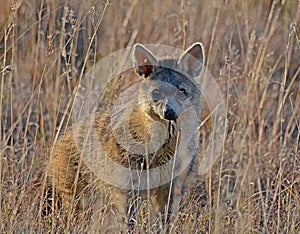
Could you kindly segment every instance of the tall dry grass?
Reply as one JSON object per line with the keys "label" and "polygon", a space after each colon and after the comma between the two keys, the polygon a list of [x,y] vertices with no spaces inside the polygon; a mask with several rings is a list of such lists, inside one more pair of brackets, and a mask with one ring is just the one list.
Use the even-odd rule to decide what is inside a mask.
{"label": "tall dry grass", "polygon": [[226,102],[227,120],[227,135],[222,153],[210,171],[204,176],[198,178],[199,183],[183,201],[184,205],[172,230],[187,233],[300,233],[300,130],[300,26],[300,2],[295,0],[238,1],[205,0],[159,1],[142,0],[100,1],[95,0],[83,1],[51,1],[1,0],[0,19],[0,98],[0,141],[1,147],[0,162],[0,220],[2,233],[37,232],[85,232],[89,218],[88,211],[75,219],[66,221],[56,208],[48,185],[45,170],[53,144],[64,127],[69,125],[73,98],[84,73],[102,58],[114,51],[130,46],[137,42],[147,44],[164,44],[184,48],[196,41],[203,42],[207,56],[206,66],[216,79]]}

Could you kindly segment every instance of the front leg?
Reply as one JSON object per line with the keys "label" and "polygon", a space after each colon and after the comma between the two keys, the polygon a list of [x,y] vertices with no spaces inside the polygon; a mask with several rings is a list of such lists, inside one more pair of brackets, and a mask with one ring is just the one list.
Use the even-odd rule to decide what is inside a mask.
{"label": "front leg", "polygon": [[93,210],[91,233],[126,233],[126,230],[128,230],[125,220],[125,218],[127,215],[128,204],[127,199],[127,191],[114,188],[106,185],[101,184],[101,186],[97,187],[95,193],[95,202]]}

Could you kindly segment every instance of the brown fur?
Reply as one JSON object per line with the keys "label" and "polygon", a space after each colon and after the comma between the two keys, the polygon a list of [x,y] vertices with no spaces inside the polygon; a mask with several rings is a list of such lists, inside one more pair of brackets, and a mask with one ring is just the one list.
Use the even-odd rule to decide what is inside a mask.
{"label": "brown fur", "polygon": [[[100,143],[105,153],[115,162],[124,167],[141,171],[162,166],[174,157],[178,139],[180,139],[180,130],[176,128],[176,121],[170,121],[161,117],[148,107],[149,103],[142,103],[135,108],[129,116],[129,125],[128,130],[135,141],[142,144],[148,142],[151,137],[149,129],[154,122],[158,121],[169,130],[167,139],[155,153],[150,153],[148,156],[132,153],[121,146],[115,136],[124,134],[123,126],[113,129],[111,116],[115,117],[112,113],[110,108],[81,122],[77,123],[60,137],[56,143],[50,161],[49,174],[55,188],[61,196],[64,210],[68,212],[83,210],[93,207],[93,218],[97,230],[124,231],[125,226],[119,225],[124,222],[123,218],[129,222],[133,219],[137,220],[143,209],[141,208],[142,201],[148,201],[147,206],[151,214],[149,219],[154,219],[168,221],[165,218],[177,209],[179,203],[185,186],[188,182],[187,179],[192,170],[195,166],[191,165],[178,177],[170,182],[150,190],[134,190],[115,187],[98,178],[89,168],[83,159],[82,154],[85,154],[85,140],[90,127],[96,130],[95,137]],[[148,83],[150,73],[155,80],[155,75],[152,67],[154,58],[150,57],[151,61],[151,65],[148,64],[137,72],[141,75],[145,70],[148,78],[143,81]],[[123,180],[128,184],[133,183],[135,187],[138,181],[124,178],[120,175],[113,174],[112,177],[117,180]],[[171,176],[172,171],[166,170],[159,176]],[[141,90],[139,95],[142,96],[150,90]],[[113,173],[113,168],[110,169],[108,164],[108,173]],[[178,83],[181,78],[186,82],[186,78],[178,77]],[[120,126],[124,125],[120,117]],[[175,162],[180,165],[183,160]],[[155,102],[155,105],[160,105],[160,102]],[[103,166],[99,164],[99,168]],[[194,160],[190,161],[193,164]]]}

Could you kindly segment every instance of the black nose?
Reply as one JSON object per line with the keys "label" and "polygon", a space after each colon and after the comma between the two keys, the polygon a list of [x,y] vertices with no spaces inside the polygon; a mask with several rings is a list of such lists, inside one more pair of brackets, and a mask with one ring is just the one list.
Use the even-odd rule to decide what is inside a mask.
{"label": "black nose", "polygon": [[170,120],[175,120],[179,117],[178,116],[174,110],[168,105],[166,105],[166,109],[164,115],[165,119]]}

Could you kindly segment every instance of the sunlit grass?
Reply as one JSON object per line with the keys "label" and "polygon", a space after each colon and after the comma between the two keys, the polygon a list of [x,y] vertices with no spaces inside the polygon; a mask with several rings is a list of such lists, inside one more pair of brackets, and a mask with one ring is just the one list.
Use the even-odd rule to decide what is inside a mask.
{"label": "sunlit grass", "polygon": [[[299,145],[300,99],[300,27],[300,4],[295,1],[207,1],[124,1],[71,1],[67,4],[62,1],[19,1],[15,4],[2,0],[0,12],[0,99],[0,150],[0,193],[1,207],[0,212],[1,232],[34,232],[38,233],[53,232],[86,232],[90,221],[90,211],[85,211],[75,217],[71,216],[67,219],[59,210],[58,200],[54,194],[49,194],[51,187],[48,182],[46,171],[53,145],[59,135],[70,122],[73,99],[84,73],[102,58],[114,51],[130,46],[137,42],[145,44],[164,44],[182,48],[200,40],[204,44],[207,58],[206,66],[215,78],[225,99],[228,122],[226,141],[222,153],[210,172],[198,178],[198,183],[184,199],[184,205],[172,227],[174,231],[189,233],[300,233],[300,149]],[[131,83],[125,79],[120,79],[120,86]],[[205,126],[203,134],[209,134],[209,126]],[[204,105],[203,120],[208,111]],[[116,91],[112,90],[111,98]]]}

